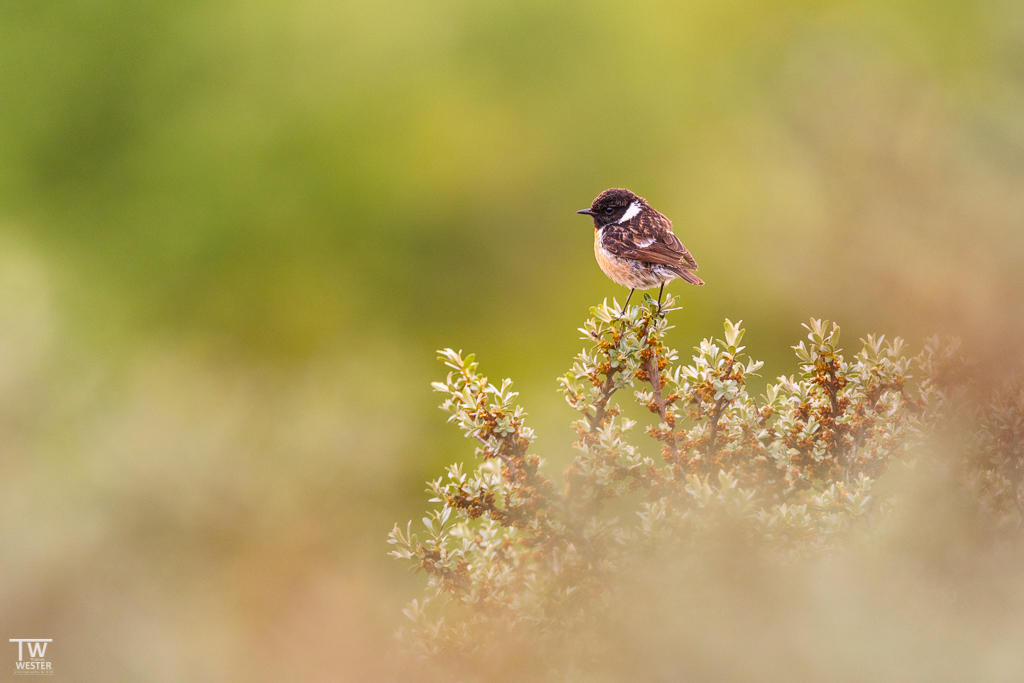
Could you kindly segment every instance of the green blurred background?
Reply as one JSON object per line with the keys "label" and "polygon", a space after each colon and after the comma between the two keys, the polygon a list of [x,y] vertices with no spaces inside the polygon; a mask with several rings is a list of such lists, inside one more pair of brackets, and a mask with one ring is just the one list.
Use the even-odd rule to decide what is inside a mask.
{"label": "green blurred background", "polygon": [[594,264],[590,220],[573,214],[607,186],[629,187],[667,215],[698,261],[707,287],[669,286],[682,302],[671,342],[683,351],[720,330],[723,317],[747,322],[749,350],[768,361],[765,378],[796,371],[789,349],[809,315],[838,320],[848,344],[867,332],[905,335],[916,348],[934,332],[959,334],[982,353],[1015,354],[1024,325],[1024,10],[1019,0],[579,2],[185,0],[178,2],[4,0],[0,10],[0,637],[50,637],[58,679],[120,681],[372,680],[404,603],[421,591],[422,581],[385,556],[387,530],[425,509],[424,482],[473,450],[442,417],[428,383],[444,373],[433,352],[444,345],[476,352],[491,378],[513,377],[540,437],[537,450],[561,468],[573,438],[570,410],[555,391],[555,377],[569,367],[589,305],[624,294]]}

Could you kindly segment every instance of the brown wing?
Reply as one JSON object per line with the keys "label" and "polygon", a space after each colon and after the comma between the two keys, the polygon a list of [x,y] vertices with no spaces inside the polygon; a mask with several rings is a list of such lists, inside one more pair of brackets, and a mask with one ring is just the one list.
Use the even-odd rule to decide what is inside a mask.
{"label": "brown wing", "polygon": [[681,271],[697,269],[697,264],[688,250],[671,231],[671,221],[657,211],[650,209],[642,212],[622,225],[615,224],[604,227],[602,242],[605,248],[614,255],[640,261],[678,267]]}

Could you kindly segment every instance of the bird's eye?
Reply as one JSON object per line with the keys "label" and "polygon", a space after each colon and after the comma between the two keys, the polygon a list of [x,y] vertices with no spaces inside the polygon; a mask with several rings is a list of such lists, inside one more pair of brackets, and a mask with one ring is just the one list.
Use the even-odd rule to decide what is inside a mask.
{"label": "bird's eye", "polygon": [[606,215],[610,215],[614,213],[616,208],[612,207],[607,207],[603,210]]}

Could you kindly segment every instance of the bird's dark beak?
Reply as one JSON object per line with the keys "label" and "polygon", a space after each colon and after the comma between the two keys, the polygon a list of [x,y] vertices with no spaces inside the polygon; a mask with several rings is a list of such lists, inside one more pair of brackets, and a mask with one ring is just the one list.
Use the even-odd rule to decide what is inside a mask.
{"label": "bird's dark beak", "polygon": [[591,209],[587,208],[587,209],[578,210],[576,213],[580,214],[593,215],[593,211]]}

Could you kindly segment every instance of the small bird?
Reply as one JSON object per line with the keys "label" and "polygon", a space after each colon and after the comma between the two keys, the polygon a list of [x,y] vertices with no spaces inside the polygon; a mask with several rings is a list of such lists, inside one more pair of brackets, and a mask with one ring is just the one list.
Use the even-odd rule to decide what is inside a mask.
{"label": "small bird", "polygon": [[604,191],[595,198],[590,208],[576,211],[593,217],[595,232],[595,253],[597,261],[603,272],[616,283],[631,288],[623,309],[623,314],[635,289],[649,289],[659,285],[659,312],[665,283],[679,277],[692,285],[704,285],[703,281],[693,273],[698,267],[693,257],[672,231],[670,220],[649,205],[645,199],[626,189],[614,188]]}

